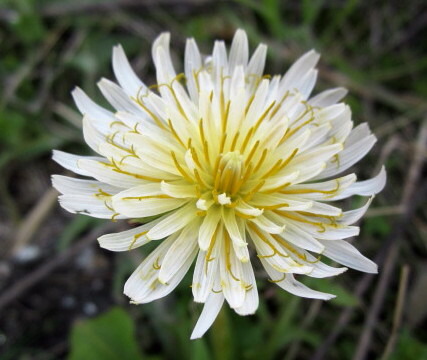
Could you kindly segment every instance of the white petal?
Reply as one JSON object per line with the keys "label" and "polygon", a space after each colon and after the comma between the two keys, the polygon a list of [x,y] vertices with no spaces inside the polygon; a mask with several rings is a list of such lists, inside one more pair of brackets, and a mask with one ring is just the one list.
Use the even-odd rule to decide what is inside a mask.
{"label": "white petal", "polygon": [[136,218],[145,217],[161,214],[175,209],[186,203],[186,199],[164,198],[157,183],[142,185],[120,192],[113,197],[113,205],[119,212],[127,215],[127,216]]}
{"label": "white petal", "polygon": [[153,60],[155,64],[157,73],[157,80],[158,84],[169,83],[176,77],[176,73],[173,66],[169,48],[170,40],[170,33],[161,33],[158,37],[154,42],[152,48],[152,54]]}
{"label": "white petal", "polygon": [[211,253],[209,254],[205,251],[199,251],[199,253],[194,271],[193,277],[192,290],[195,302],[205,302],[213,287],[216,278],[219,278],[219,259],[223,240],[217,237],[213,245]]}
{"label": "white petal", "polygon": [[303,194],[304,198],[312,200],[334,200],[342,192],[350,186],[356,181],[356,174],[349,174],[349,175],[329,181],[313,183],[291,185],[282,190],[281,193],[286,194]]}
{"label": "white petal", "polygon": [[234,308],[241,306],[244,301],[246,290],[244,286],[241,282],[242,275],[242,264],[236,256],[231,244],[223,245],[222,253],[220,257],[220,285],[225,298],[231,307]]}
{"label": "white petal", "polygon": [[321,202],[316,201],[312,201],[312,205],[308,210],[307,208],[306,212],[319,215],[330,216],[341,216],[342,212],[340,208],[329,205]]}
{"label": "white petal", "polygon": [[[232,243],[234,251],[239,261],[243,263],[247,263],[249,261],[250,257],[248,245],[241,246],[239,243],[234,242]],[[243,242],[247,245],[246,238],[246,220],[236,216],[236,220],[239,231],[242,237]]]}
{"label": "white petal", "polygon": [[181,229],[189,223],[190,221],[195,219],[196,215],[196,208],[194,202],[191,202],[186,205],[175,211],[174,211],[162,221],[151,229],[146,236],[153,240],[161,239]]}
{"label": "white petal", "polygon": [[329,300],[335,297],[334,295],[320,292],[311,289],[296,280],[292,274],[282,274],[271,267],[265,260],[266,259],[261,259],[262,264],[271,278],[278,286],[292,294],[297,296],[316,299]]}
{"label": "white petal", "polygon": [[207,251],[211,243],[214,234],[218,226],[218,224],[221,218],[221,210],[217,207],[211,207],[204,218],[199,230],[199,236],[198,240],[199,242],[199,246],[201,250]]}
{"label": "white petal", "polygon": [[233,210],[222,207],[222,217],[226,230],[228,233],[232,241],[238,246],[246,246],[246,243],[243,239],[243,235],[240,231],[238,227],[235,215]]}
{"label": "white petal", "polygon": [[98,86],[103,95],[112,106],[117,110],[121,111],[134,112],[139,113],[137,112],[142,112],[137,103],[132,100],[123,90],[123,89],[108,79],[103,78],[98,82]]}
{"label": "white petal", "polygon": [[213,50],[212,55],[212,64],[216,73],[218,73],[215,75],[220,75],[219,73],[221,68],[222,68],[227,71],[226,73],[223,73],[223,75],[228,75],[228,66],[227,54],[226,47],[224,41],[215,41]]}
{"label": "white petal", "polygon": [[263,210],[255,207],[253,207],[241,200],[241,202],[240,200],[235,208],[239,213],[249,216],[260,216],[263,212]]}
{"label": "white petal", "polygon": [[82,122],[83,126],[83,133],[84,139],[87,145],[93,149],[96,152],[102,155],[101,151],[100,150],[100,146],[107,142],[106,134],[104,134],[97,129],[96,129],[91,120],[86,114],[83,118]]}
{"label": "white petal", "polygon": [[199,222],[197,221],[184,227],[180,234],[170,247],[163,260],[161,266],[158,277],[159,281],[163,284],[167,284],[175,274],[190,258],[194,259],[197,249],[197,229]]}
{"label": "white petal", "polygon": [[346,170],[365,156],[370,150],[376,142],[377,140],[375,136],[371,134],[367,134],[363,137],[360,133],[361,138],[359,140],[359,135],[352,135],[360,126],[352,131],[349,136],[347,140],[344,144],[344,148],[337,156],[337,158],[331,159],[322,173],[317,176],[318,180],[319,179],[330,177],[339,174]]}
{"label": "white petal", "polygon": [[94,102],[87,96],[83,90],[77,87],[72,91],[72,95],[77,106],[79,110],[82,115],[87,115],[95,121],[99,123],[100,122],[104,122],[106,127],[109,127],[110,123],[114,120],[114,114],[107,110],[103,108]]}
{"label": "white petal", "polygon": [[196,186],[184,183],[175,182],[168,182],[162,181],[161,184],[161,189],[163,193],[172,197],[177,198],[192,198],[197,196]]}
{"label": "white petal", "polygon": [[167,133],[156,124],[155,123],[152,117],[150,117],[148,113],[142,113],[138,112],[137,114],[123,111],[117,111],[115,114],[115,119],[119,120],[125,124],[129,128],[140,133],[150,134],[150,136],[166,138],[170,140]]}
{"label": "white petal", "polygon": [[201,338],[213,323],[217,316],[222,306],[224,301],[224,297],[222,293],[214,293],[212,292],[209,296],[205,304],[202,312],[191,335],[191,340],[198,339],[196,338]]}
{"label": "white petal", "polygon": [[330,119],[328,123],[331,127],[331,131],[329,133],[329,139],[335,138],[335,141],[345,143],[349,136],[353,128],[353,122],[351,119],[352,115],[350,107],[346,104],[344,111],[333,119]]}
{"label": "white petal", "polygon": [[133,301],[137,301],[137,299],[145,297],[150,291],[150,281],[155,280],[152,284],[156,284],[160,262],[176,238],[180,234],[174,234],[160,243],[141,263],[135,270],[126,282],[124,286],[124,294],[130,297]]}
{"label": "white petal", "polygon": [[308,71],[305,76],[301,78],[299,82],[296,86],[298,88],[304,99],[307,99],[311,93],[315,85],[317,79],[318,71],[313,69],[309,71]]}
{"label": "white petal", "polygon": [[356,223],[357,221],[361,219],[368,209],[374,197],[375,196],[371,196],[368,200],[365,205],[357,209],[352,210],[344,212],[342,216],[339,220],[339,224],[350,225]]}
{"label": "white petal", "polygon": [[[263,79],[258,86],[254,95],[254,98],[248,110],[247,109],[247,114],[245,119],[245,123],[248,128],[254,125],[262,115],[265,110],[271,104],[267,104],[266,101],[268,93],[268,85],[269,83],[267,79]],[[260,134],[260,130],[258,135],[253,138],[252,142],[254,143],[261,137],[264,141],[263,135],[265,134]],[[246,149],[246,152],[249,152],[253,144],[249,143]]]}
{"label": "white petal", "polygon": [[104,159],[102,158],[82,157],[77,158],[77,166],[89,176],[91,176],[100,181],[117,187],[124,188],[129,188],[137,186],[145,183],[146,181],[140,178],[139,178],[137,174],[127,174],[123,172],[119,171]]}
{"label": "white petal", "polygon": [[100,197],[106,194],[113,195],[121,191],[121,189],[95,180],[89,180],[79,179],[58,175],[52,175],[52,184],[60,193],[68,195],[80,195],[95,196],[98,192]]}
{"label": "white petal", "polygon": [[372,261],[364,256],[353,246],[349,243],[343,240],[326,241],[320,240],[325,247],[323,254],[324,255],[339,263],[362,272],[373,273],[377,273],[378,271],[377,265]]}
{"label": "white petal", "polygon": [[110,201],[93,196],[83,195],[60,195],[58,198],[61,206],[66,210],[72,213],[87,215],[94,217],[101,218],[107,218],[123,219],[128,217],[121,215],[117,215],[117,211],[109,204]]}
{"label": "white petal", "polygon": [[247,262],[242,264],[243,271],[242,274],[242,280],[246,289],[245,299],[242,305],[233,309],[239,314],[243,316],[253,314],[255,313],[258,307],[259,303],[258,290],[257,291],[256,281],[251,263]]}
{"label": "white petal", "polygon": [[387,179],[386,172],[384,166],[383,166],[380,171],[378,175],[368,180],[353,183],[353,184],[336,197],[333,199],[336,200],[346,198],[353,195],[367,196],[371,196],[376,194],[383,190],[386,183],[386,177]]}
{"label": "white petal", "polygon": [[318,253],[324,251],[324,246],[312,236],[295,225],[291,222],[287,220],[286,227],[284,233],[280,235],[283,239],[301,248],[316,252]]}
{"label": "white petal", "polygon": [[259,44],[252,56],[250,60],[247,68],[246,71],[247,76],[256,75],[255,80],[257,76],[258,77],[262,76],[264,69],[266,59],[267,51],[267,46],[264,44]]}
{"label": "white petal", "polygon": [[117,80],[126,93],[130,96],[136,97],[138,93],[142,93],[146,90],[146,86],[142,82],[135,73],[129,63],[129,62],[121,45],[118,45],[113,48],[112,64],[113,70]]}
{"label": "white petal", "polygon": [[147,238],[146,233],[155,225],[161,221],[164,217],[155,220],[128,230],[116,233],[103,235],[97,239],[101,247],[113,251],[121,252],[122,251],[128,251],[139,247],[149,242],[151,240]]}
{"label": "white petal", "polygon": [[185,61],[184,59],[185,67],[185,71],[187,82],[187,87],[192,100],[196,103],[198,102],[197,76],[202,66],[202,62],[200,53],[196,43],[194,39],[187,39],[185,51]]}
{"label": "white petal", "polygon": [[[299,173],[297,179],[293,181],[294,184],[303,183],[308,181],[312,181],[313,178],[324,170],[326,163],[324,162],[319,162],[317,163],[313,162],[302,166],[302,168],[300,167]],[[294,166],[292,170],[298,168]],[[289,171],[292,168],[288,168]]]}
{"label": "white petal", "polygon": [[53,154],[52,159],[63,167],[79,175],[87,176],[91,176],[90,172],[86,171],[78,166],[78,160],[85,159],[99,161],[104,161],[103,157],[87,156],[83,156],[71,154],[61,151],[57,150],[53,150]]}
{"label": "white petal", "polygon": [[275,194],[266,194],[256,193],[250,202],[250,205],[261,209],[270,207],[271,206],[277,206],[282,205],[281,210],[288,211],[304,211],[309,209],[313,206],[313,202],[302,199],[295,200],[288,195],[288,196],[281,195],[277,193]]}
{"label": "white petal", "polygon": [[360,124],[352,130],[347,140],[346,139],[346,144],[347,146],[351,146],[369,136],[371,133],[368,123],[363,123],[361,124]]}
{"label": "white petal", "polygon": [[267,217],[263,215],[260,215],[254,219],[250,219],[250,221],[257,225],[260,229],[267,232],[271,234],[282,234],[285,228],[287,226],[283,224],[283,220],[279,225],[271,220]]}
{"label": "white petal", "polygon": [[311,289],[305,285],[300,282],[296,280],[292,274],[287,274],[284,280],[278,283],[277,283],[280,287],[294,295],[302,297],[309,298],[325,300],[329,300],[337,296],[330,294],[321,292]]}
{"label": "white petal", "polygon": [[348,270],[346,267],[342,267],[338,268],[332,267],[320,261],[316,261],[316,258],[315,258],[308,253],[306,253],[307,260],[310,261],[310,265],[313,267],[313,271],[308,274],[308,276],[315,278],[323,278],[335,276],[339,275]]}
{"label": "white petal", "polygon": [[299,214],[293,214],[282,211],[281,212],[273,213],[269,212],[268,215],[274,219],[277,217],[282,217],[282,220],[288,225],[281,237],[286,238],[287,232],[297,232],[296,236],[302,232],[303,234],[299,235],[304,239],[294,240],[295,241],[304,241],[304,245],[301,243],[294,242],[294,244],[302,247],[308,250],[318,252],[322,251],[322,247],[320,243],[317,242],[313,243],[313,239],[336,240],[355,236],[359,234],[359,228],[354,226],[349,226],[339,223],[330,223],[330,220],[316,217]]}
{"label": "white petal", "polygon": [[338,104],[331,105],[320,109],[318,112],[314,112],[317,121],[321,123],[329,122],[336,119],[341,118],[342,115],[349,109],[348,105],[342,103],[338,103]]}
{"label": "white petal", "polygon": [[338,102],[348,93],[347,89],[340,87],[332,89],[330,89],[322,92],[310,99],[309,104],[313,106],[321,107],[325,107],[336,104]]}
{"label": "white petal", "polygon": [[289,255],[289,251],[276,241],[270,234],[260,231],[256,232],[254,228],[248,227],[247,229],[250,236],[255,245],[259,257],[266,262],[273,268],[280,273],[284,273],[289,272],[306,274],[311,272],[313,269],[310,265],[306,266],[300,264],[293,260],[293,258]]}
{"label": "white petal", "polygon": [[295,171],[288,174],[274,176],[268,177],[264,180],[266,180],[263,186],[261,187],[260,192],[270,192],[275,190],[279,191],[281,186],[282,187],[297,182],[300,176],[300,171]]}
{"label": "white petal", "polygon": [[229,59],[229,64],[230,72],[233,72],[236,66],[242,65],[242,66],[246,67],[248,60],[249,52],[248,41],[247,36],[245,31],[239,28],[234,35],[230,50]]}
{"label": "white petal", "polygon": [[336,154],[343,150],[343,145],[339,143],[323,146],[308,150],[303,153],[299,154],[292,160],[288,169],[289,171],[293,171],[295,167],[312,166],[310,165],[322,163],[328,160]]}
{"label": "white petal", "polygon": [[137,268],[126,282],[124,288],[124,293],[131,298],[134,303],[146,303],[165,296],[175,288],[188,270],[191,265],[191,261],[189,261],[182,266],[176,273],[175,277],[166,285],[161,284],[158,279],[159,268],[166,253],[179,234],[179,232],[166,239],[153,251],[148,256]]}
{"label": "white petal", "polygon": [[281,93],[285,93],[286,90],[293,90],[295,87],[298,88],[295,84],[298,84],[300,79],[313,68],[317,63],[319,59],[320,55],[313,50],[311,50],[299,58],[290,68],[286,73],[283,78],[280,85]]}

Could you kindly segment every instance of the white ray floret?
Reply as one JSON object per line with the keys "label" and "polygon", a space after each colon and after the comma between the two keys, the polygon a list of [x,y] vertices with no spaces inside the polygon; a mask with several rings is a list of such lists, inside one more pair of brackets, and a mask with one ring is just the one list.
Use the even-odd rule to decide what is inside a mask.
{"label": "white ray floret", "polygon": [[[336,276],[350,268],[370,273],[376,273],[378,267],[345,239],[358,235],[359,229],[355,224],[365,213],[375,195],[385,187],[386,175],[384,168],[373,179],[356,181],[356,175],[343,173],[365,156],[377,141],[366,123],[353,128],[350,107],[340,102],[347,92],[342,88],[327,90],[310,98],[316,82],[319,54],[312,50],[297,60],[283,76],[263,76],[267,46],[261,43],[251,57],[246,32],[237,30],[228,53],[223,41],[215,41],[211,56],[203,56],[193,38],[186,41],[183,74],[174,69],[169,47],[170,35],[166,33],[160,35],[153,44],[152,55],[156,70],[157,85],[146,86],[134,72],[121,46],[114,47],[112,63],[118,84],[103,78],[97,85],[113,109],[106,109],[96,104],[78,87],[72,93],[83,118],[84,139],[99,156],[78,156],[54,150],[53,159],[65,168],[90,179],[75,179],[54,174],[52,183],[60,193],[60,205],[70,212],[111,219],[132,219],[137,225],[124,231],[99,237],[99,246],[114,251],[129,251],[153,241],[158,244],[128,279],[123,290],[133,303],[146,303],[167,295],[179,284],[195,261],[192,285],[194,300],[205,305],[190,338],[200,338],[213,323],[225,301],[240,315],[254,314],[260,302],[253,267],[260,263],[275,284],[297,296],[327,300],[335,296],[311,289],[295,279],[295,273],[318,278]],[[337,201],[354,195],[367,196],[369,201],[359,209],[343,211]],[[336,268],[324,263],[325,257],[345,266]]]}

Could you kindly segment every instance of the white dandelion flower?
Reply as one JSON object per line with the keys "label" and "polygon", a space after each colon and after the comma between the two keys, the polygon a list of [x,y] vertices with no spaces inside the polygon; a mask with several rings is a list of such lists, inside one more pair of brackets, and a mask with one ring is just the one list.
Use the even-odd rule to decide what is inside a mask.
{"label": "white dandelion flower", "polygon": [[[295,273],[320,278],[337,275],[350,268],[369,273],[377,273],[377,265],[365,257],[345,239],[358,235],[359,227],[352,225],[364,215],[374,195],[384,188],[386,176],[383,168],[373,179],[356,182],[356,174],[342,174],[367,154],[377,140],[366,123],[353,128],[350,108],[339,101],[347,94],[344,88],[331,89],[310,98],[317,76],[316,64],[320,56],[314,51],[310,51],[297,60],[283,76],[263,76],[267,47],[261,43],[250,58],[246,32],[237,30],[228,53],[224,42],[216,41],[211,55],[203,58],[194,39],[187,39],[183,74],[177,74],[171,61],[168,32],[161,35],[153,43],[152,56],[156,67],[157,85],[148,87],[133,72],[121,46],[113,48],[113,68],[119,85],[104,78],[98,84],[102,93],[115,110],[111,111],[96,104],[78,87],[72,93],[82,115],[85,142],[100,156],[81,156],[55,151],[52,158],[64,167],[91,180],[53,175],[53,185],[63,194],[59,196],[60,205],[68,211],[100,218],[121,219],[139,219],[142,224],[127,231],[102,236],[98,239],[101,247],[114,251],[129,251],[152,241],[158,242],[158,246],[140,265],[126,282],[124,292],[135,303],[146,303],[168,295],[178,284],[195,261],[192,288],[194,300],[205,305],[191,337],[200,338],[214,321],[225,300],[240,315],[254,314],[258,306],[257,286],[251,262],[259,259],[273,282],[293,295],[328,300],[334,295],[312,290],[295,279]],[[354,195],[371,197],[363,207],[345,212],[330,203]],[[323,263],[324,257],[346,266],[337,268]]]}

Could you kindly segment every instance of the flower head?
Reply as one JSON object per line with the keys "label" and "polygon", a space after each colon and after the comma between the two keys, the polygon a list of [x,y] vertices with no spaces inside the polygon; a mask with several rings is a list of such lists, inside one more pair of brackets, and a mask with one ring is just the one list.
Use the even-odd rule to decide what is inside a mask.
{"label": "flower head", "polygon": [[[54,159],[67,169],[96,180],[76,179],[57,175],[53,177],[54,186],[61,192],[60,203],[68,211],[101,218],[120,219],[138,219],[143,224],[126,231],[102,236],[98,239],[101,247],[114,251],[129,251],[152,241],[158,242],[156,249],[146,257],[125,284],[124,292],[135,303],[146,303],[167,295],[175,288],[195,261],[192,289],[194,301],[206,303],[191,338],[200,337],[210,327],[225,300],[240,315],[253,314],[258,306],[258,292],[251,262],[260,260],[272,281],[287,291],[298,296],[328,300],[334,296],[310,289],[295,279],[295,273],[320,278],[340,274],[349,267],[361,271],[375,273],[378,266],[357,251],[346,239],[359,234],[359,228],[353,225],[366,211],[374,194],[380,191],[385,183],[385,169],[372,179],[356,183],[356,174],[342,174],[364,156],[376,142],[366,123],[353,128],[349,106],[338,102],[347,92],[341,88],[328,90],[309,98],[317,77],[316,64],[320,56],[314,51],[309,51],[293,64],[284,76],[264,76],[263,72],[267,48],[264,44],[259,45],[250,59],[246,34],[238,29],[228,54],[223,41],[216,41],[211,56],[202,57],[194,40],[189,38],[186,45],[184,74],[176,74],[169,52],[169,34],[161,34],[154,43],[152,52],[157,74],[157,85],[148,87],[136,77],[120,45],[113,49],[113,67],[119,85],[103,78],[98,85],[115,112],[99,107],[78,88],[72,94],[82,115],[85,141],[99,156],[77,156],[55,150]],[[363,207],[345,212],[330,203],[354,195],[371,196]],[[325,264],[326,257],[347,267],[338,268]]]}

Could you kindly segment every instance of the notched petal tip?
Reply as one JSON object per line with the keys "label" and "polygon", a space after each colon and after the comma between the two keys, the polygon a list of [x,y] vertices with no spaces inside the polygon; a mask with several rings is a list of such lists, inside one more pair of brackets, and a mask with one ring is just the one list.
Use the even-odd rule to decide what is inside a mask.
{"label": "notched petal tip", "polygon": [[380,172],[377,176],[379,177],[378,184],[377,192],[374,194],[381,192],[384,188],[386,184],[387,180],[387,175],[386,170],[384,164],[381,168]]}
{"label": "notched petal tip", "polygon": [[365,269],[364,267],[363,272],[373,274],[378,274],[378,266],[375,262],[371,261],[371,264],[365,264]]}
{"label": "notched petal tip", "polygon": [[104,77],[100,77],[102,78],[97,82],[97,85],[98,87],[103,86],[109,86],[111,82],[111,81]]}
{"label": "notched petal tip", "polygon": [[56,190],[60,193],[62,193],[59,188],[59,184],[58,183],[60,180],[61,176],[56,174],[54,174],[50,177],[52,185],[55,189]]}
{"label": "notched petal tip", "polygon": [[123,46],[119,43],[117,43],[117,44],[113,46],[113,56],[115,52],[116,53],[120,51],[120,52],[124,52]]}

